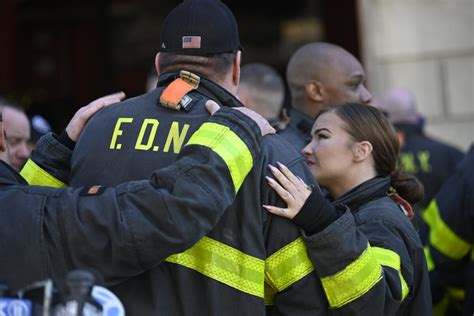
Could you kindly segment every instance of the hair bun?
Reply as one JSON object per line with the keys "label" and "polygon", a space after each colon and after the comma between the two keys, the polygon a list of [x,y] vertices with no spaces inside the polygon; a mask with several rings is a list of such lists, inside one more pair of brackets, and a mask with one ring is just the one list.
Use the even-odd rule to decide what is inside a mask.
{"label": "hair bun", "polygon": [[413,204],[419,202],[423,198],[424,194],[424,189],[423,185],[416,177],[412,175],[399,170],[394,170],[390,175],[390,179],[391,185],[397,192],[402,198]]}

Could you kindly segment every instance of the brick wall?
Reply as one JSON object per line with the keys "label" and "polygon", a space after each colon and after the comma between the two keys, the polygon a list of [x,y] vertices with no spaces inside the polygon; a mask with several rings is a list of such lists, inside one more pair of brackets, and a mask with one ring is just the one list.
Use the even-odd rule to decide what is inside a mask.
{"label": "brick wall", "polygon": [[431,135],[466,150],[474,140],[474,0],[357,0],[358,4],[361,35],[362,58],[367,71],[369,86],[376,96],[391,87],[403,87],[411,90],[416,94],[419,111],[425,115],[427,124],[426,131]]}

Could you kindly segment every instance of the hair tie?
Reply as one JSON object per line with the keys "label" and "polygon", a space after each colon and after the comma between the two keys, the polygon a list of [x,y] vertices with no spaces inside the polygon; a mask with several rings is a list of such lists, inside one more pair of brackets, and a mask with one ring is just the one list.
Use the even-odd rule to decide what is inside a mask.
{"label": "hair tie", "polygon": [[396,193],[396,189],[392,188],[391,189],[395,190],[395,192],[392,192],[388,194],[391,199],[398,203],[401,209],[406,216],[411,220],[414,216],[414,212],[412,207],[409,202],[408,202]]}

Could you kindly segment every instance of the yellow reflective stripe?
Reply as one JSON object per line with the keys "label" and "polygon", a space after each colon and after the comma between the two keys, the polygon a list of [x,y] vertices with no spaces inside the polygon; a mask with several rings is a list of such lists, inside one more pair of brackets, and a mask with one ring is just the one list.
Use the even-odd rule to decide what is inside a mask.
{"label": "yellow reflective stripe", "polygon": [[457,234],[453,232],[441,218],[436,200],[433,200],[421,215],[430,228],[430,244],[444,255],[454,260],[458,260],[464,257],[471,249],[471,245],[458,236]]}
{"label": "yellow reflective stripe", "polygon": [[433,259],[432,259],[430,250],[428,246],[424,246],[424,252],[427,264],[428,271],[430,272],[434,270],[435,266]]}
{"label": "yellow reflective stripe", "polygon": [[450,297],[456,301],[461,302],[463,302],[465,298],[465,289],[456,287],[447,287],[447,291]]}
{"label": "yellow reflective stripe", "polygon": [[33,161],[30,158],[22,169],[20,173],[25,180],[31,185],[47,186],[52,187],[58,188],[62,187],[66,187],[66,184],[51,175],[44,170]]}
{"label": "yellow reflective stripe", "polygon": [[266,282],[274,289],[279,292],[306,276],[314,270],[312,263],[308,257],[305,245],[301,237],[300,237],[279,250],[266,259],[265,264],[265,274]]}
{"label": "yellow reflective stripe", "polygon": [[436,303],[433,307],[433,316],[443,316],[447,315],[447,311],[449,307],[453,307],[458,310],[460,305],[462,309],[462,304],[465,298],[465,291],[461,288],[447,287],[446,292],[442,299]]}
{"label": "yellow reflective stripe", "polygon": [[208,122],[201,125],[201,126],[191,137],[187,144],[195,144],[208,147],[218,154],[226,163],[230,172],[236,193],[253,166],[253,158],[248,148],[238,135],[233,132],[229,127],[215,123]]}
{"label": "yellow reflective stripe", "polygon": [[450,304],[450,298],[448,294],[446,293],[443,297],[443,298],[433,305],[433,316],[445,316],[446,314],[446,312]]}
{"label": "yellow reflective stripe", "polygon": [[365,294],[378,282],[382,279],[382,268],[376,259],[372,249],[369,244],[366,249],[356,260],[351,263],[343,270],[333,275],[321,278],[321,282],[325,291],[329,304],[331,308],[339,308]]}
{"label": "yellow reflective stripe", "polygon": [[381,265],[390,267],[398,271],[401,283],[402,295],[402,301],[405,299],[409,292],[409,289],[405,280],[401,272],[401,263],[400,256],[395,252],[391,250],[383,248],[377,247],[372,247],[372,249],[376,258]]}
{"label": "yellow reflective stripe", "polygon": [[263,298],[264,296],[264,271],[265,265],[264,260],[248,255],[234,248],[206,236],[200,240],[191,248],[181,253],[172,255],[165,260],[168,262],[178,264],[194,270],[206,276],[243,292]]}

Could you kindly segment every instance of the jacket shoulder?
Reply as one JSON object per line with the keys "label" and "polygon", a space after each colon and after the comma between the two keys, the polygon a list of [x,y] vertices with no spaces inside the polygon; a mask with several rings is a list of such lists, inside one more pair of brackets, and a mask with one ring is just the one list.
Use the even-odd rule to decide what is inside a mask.
{"label": "jacket shoulder", "polygon": [[145,94],[130,98],[104,108],[91,118],[90,122],[99,122],[103,123],[104,118],[113,117],[126,114],[133,115],[144,112],[144,108],[155,107],[155,103],[156,102],[152,101],[157,99],[160,93],[156,90],[154,90]]}
{"label": "jacket shoulder", "polygon": [[[316,185],[316,182],[309,169],[307,166],[304,156],[296,151],[293,146],[280,136],[276,134],[264,136],[261,147],[261,153],[256,164],[259,166],[263,173],[262,175],[273,176],[269,171],[268,164],[276,165],[277,161],[283,164],[287,167],[296,175],[303,179],[308,184]],[[266,185],[269,190],[273,191],[270,187]]]}
{"label": "jacket shoulder", "polygon": [[388,221],[398,221],[402,218],[406,217],[400,208],[397,203],[387,196],[385,196],[380,198],[373,200],[361,206],[359,210],[356,213],[356,217],[361,223],[372,220],[376,219],[380,219]]}
{"label": "jacket shoulder", "polygon": [[357,226],[371,225],[372,223],[376,222],[386,227],[391,230],[395,230],[409,236],[413,239],[418,239],[417,233],[413,225],[397,203],[387,196],[372,201],[362,206],[358,212],[354,215],[355,221]]}
{"label": "jacket shoulder", "polygon": [[278,136],[279,135],[287,141],[292,147],[297,148],[297,150],[302,150],[307,144],[310,140],[310,136],[305,134],[300,131],[295,127],[291,125],[288,126],[288,127],[278,132]]}
{"label": "jacket shoulder", "polygon": [[269,162],[273,163],[278,161],[286,165],[289,165],[297,163],[304,163],[305,160],[302,154],[297,152],[295,148],[284,138],[277,134],[268,135],[263,137],[262,146],[262,155],[266,156]]}
{"label": "jacket shoulder", "polygon": [[455,147],[451,145],[432,138],[424,135],[418,135],[407,139],[407,148],[414,150],[428,150],[433,153],[446,156],[451,156],[456,159],[460,160],[465,155],[462,151]]}

